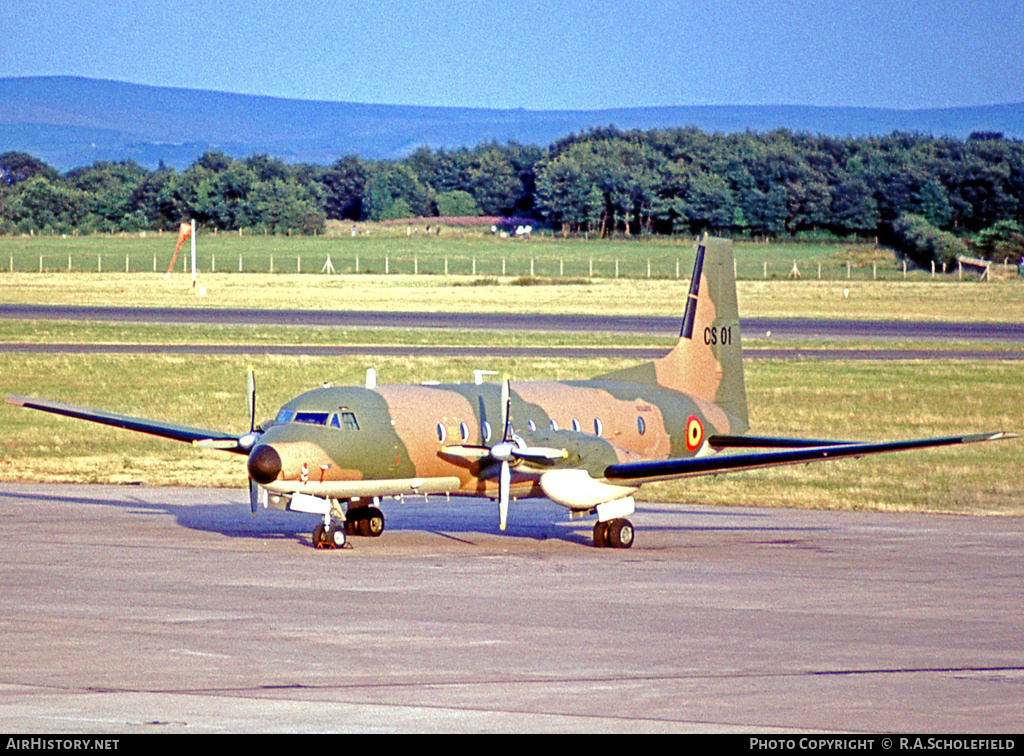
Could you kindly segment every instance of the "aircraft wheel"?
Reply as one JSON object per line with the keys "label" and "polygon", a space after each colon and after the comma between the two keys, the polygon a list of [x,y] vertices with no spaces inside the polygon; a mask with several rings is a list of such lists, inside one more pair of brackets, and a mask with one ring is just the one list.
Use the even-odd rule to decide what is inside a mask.
{"label": "aircraft wheel", "polygon": [[599,521],[594,524],[593,538],[595,547],[602,548],[608,546],[608,527],[609,523]]}
{"label": "aircraft wheel", "polygon": [[327,533],[323,524],[318,524],[314,529],[312,533],[312,543],[315,548],[325,548],[327,545]]}
{"label": "aircraft wheel", "polygon": [[365,518],[360,521],[360,530],[363,536],[379,537],[385,529],[385,522],[383,513],[375,507],[368,507]]}
{"label": "aircraft wheel", "polygon": [[629,548],[633,545],[634,533],[633,527],[629,520],[621,518],[612,520],[608,523],[607,540],[608,545],[613,548]]}
{"label": "aircraft wheel", "polygon": [[331,545],[336,548],[343,548],[346,542],[346,536],[344,528],[335,528],[330,531],[329,536]]}

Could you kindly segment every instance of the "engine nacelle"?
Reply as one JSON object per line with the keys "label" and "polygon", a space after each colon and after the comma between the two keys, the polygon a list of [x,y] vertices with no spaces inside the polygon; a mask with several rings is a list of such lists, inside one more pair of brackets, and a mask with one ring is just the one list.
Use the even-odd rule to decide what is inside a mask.
{"label": "engine nacelle", "polygon": [[596,480],[585,470],[579,469],[550,470],[540,476],[540,486],[547,497],[561,505],[574,510],[591,510],[601,504],[623,499],[636,491],[638,487],[631,487],[615,485]]}

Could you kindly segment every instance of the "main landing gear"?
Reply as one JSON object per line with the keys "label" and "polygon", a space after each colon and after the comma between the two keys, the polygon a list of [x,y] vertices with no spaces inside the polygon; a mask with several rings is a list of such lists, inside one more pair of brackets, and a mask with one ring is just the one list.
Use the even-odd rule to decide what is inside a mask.
{"label": "main landing gear", "polygon": [[317,525],[312,534],[312,541],[315,548],[322,549],[330,549],[350,547],[347,543],[347,536],[354,535],[369,537],[379,537],[384,530],[385,524],[383,513],[376,506],[364,506],[350,507],[347,514],[340,520],[329,515],[324,516],[325,522]]}
{"label": "main landing gear", "polygon": [[594,527],[594,545],[598,547],[621,548],[630,548],[634,540],[634,530],[630,520],[623,518],[616,518],[604,522],[598,521]]}

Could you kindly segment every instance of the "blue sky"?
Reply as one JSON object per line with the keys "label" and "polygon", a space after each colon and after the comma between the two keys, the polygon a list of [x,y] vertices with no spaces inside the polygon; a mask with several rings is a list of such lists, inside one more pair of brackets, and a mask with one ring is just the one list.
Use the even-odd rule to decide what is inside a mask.
{"label": "blue sky", "polygon": [[1019,0],[851,0],[834,3],[804,0],[674,0],[436,0],[430,3],[407,0],[252,0],[103,0],[9,0],[0,7],[0,76],[73,75],[141,83],[298,98],[394,104],[544,109],[590,109],[667,105],[784,104],[923,108],[1024,102],[1024,3]]}

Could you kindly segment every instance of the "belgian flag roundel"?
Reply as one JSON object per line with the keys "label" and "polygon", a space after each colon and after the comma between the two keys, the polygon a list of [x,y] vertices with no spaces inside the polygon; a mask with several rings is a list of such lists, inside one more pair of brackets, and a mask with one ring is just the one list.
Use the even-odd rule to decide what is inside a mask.
{"label": "belgian flag roundel", "polygon": [[688,450],[692,452],[700,448],[704,437],[704,431],[701,421],[695,416],[691,415],[687,420],[686,433],[686,445]]}

